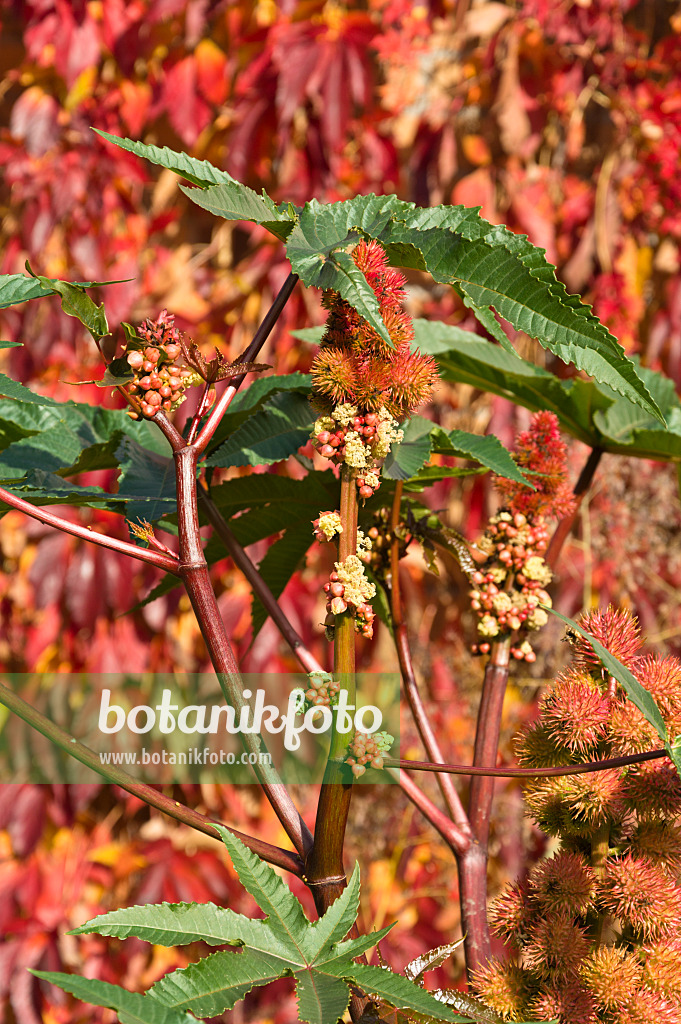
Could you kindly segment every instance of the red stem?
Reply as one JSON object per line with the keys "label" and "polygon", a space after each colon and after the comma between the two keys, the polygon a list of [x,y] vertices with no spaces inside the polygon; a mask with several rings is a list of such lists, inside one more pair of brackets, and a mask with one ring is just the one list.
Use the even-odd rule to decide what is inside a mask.
{"label": "red stem", "polygon": [[531,778],[565,776],[597,772],[670,756],[665,749],[659,748],[654,750],[630,755],[625,755],[600,761],[564,766],[555,766],[544,768],[489,768],[403,759],[383,758],[384,766],[388,768],[400,768],[406,770],[495,778]]}
{"label": "red stem", "polygon": [[551,567],[555,565],[564,543],[571,532],[576,521],[583,498],[590,486],[603,453],[602,449],[594,446],[582,470],[573,490],[573,494],[575,498],[575,507],[572,513],[559,521],[550,542],[544,558],[547,564]]}
{"label": "red stem", "polygon": [[319,663],[308,649],[288,619],[268,586],[244,549],[239,543],[215,504],[205,486],[199,484],[198,493],[199,502],[213,528],[224,544],[234,563],[247,579],[252,589],[263,605],[301,665],[307,673],[324,671]]}
{"label": "red stem", "polygon": [[42,508],[33,505],[0,486],[0,500],[36,520],[71,535],[148,563],[175,575],[179,575],[179,561],[173,556],[143,548],[122,540],[108,537],[80,524],[72,523]]}
{"label": "red stem", "polygon": [[[276,297],[249,345],[243,354],[239,357],[238,362],[254,362],[263,345],[267,339],[294,289],[299,277],[295,273],[290,273]],[[204,451],[217,428],[225,412],[245,378],[246,374],[233,377],[229,386],[218,400],[193,445],[200,452]]]}
{"label": "red stem", "polygon": [[[470,840],[458,826],[443,812],[432,801],[410,777],[406,772],[399,772],[399,785],[404,793],[438,832],[456,855],[463,855],[470,845]],[[399,767],[411,767],[410,762],[401,761],[397,762],[393,759],[384,759],[384,764],[387,769],[399,763]]]}
{"label": "red stem", "polygon": [[[179,542],[180,548],[180,573],[225,697],[238,712],[244,703],[238,666],[221,617],[210,578],[200,539],[196,487],[196,467],[199,453],[194,446],[175,451]],[[286,789],[273,769],[257,762],[253,767],[262,789],[299,854],[304,857],[312,847],[312,837]],[[267,753],[262,738],[251,734],[242,734],[242,740],[249,751],[259,754]]]}
{"label": "red stem", "polygon": [[[210,818],[181,804],[146,784],[139,782],[118,766],[103,764],[98,754],[76,740],[7,687],[0,682],[0,702],[64,751],[106,779],[109,783],[117,785],[149,805],[181,822],[213,838],[218,839]],[[229,830],[262,858],[297,875],[302,876],[302,860],[295,854],[246,835],[228,826]]]}

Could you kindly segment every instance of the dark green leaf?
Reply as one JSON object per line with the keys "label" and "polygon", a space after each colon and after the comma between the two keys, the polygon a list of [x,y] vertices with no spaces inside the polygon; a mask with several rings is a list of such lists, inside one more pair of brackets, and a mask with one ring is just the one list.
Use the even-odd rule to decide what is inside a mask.
{"label": "dark green leaf", "polygon": [[48,397],[33,392],[28,388],[23,385],[0,373],[0,395],[23,402],[40,405],[56,405],[55,400]]}
{"label": "dark green leaf", "polygon": [[[314,539],[310,522],[304,522],[299,525],[290,527],[281,539],[270,546],[259,565],[259,572],[275,598],[279,597],[302,562]],[[254,595],[252,611],[252,641],[254,641],[269,615],[260,602]]]}
{"label": "dark green leaf", "polygon": [[307,442],[315,417],[310,405],[305,397],[295,392],[281,392],[265,403],[262,408],[249,418],[221,445],[206,459],[205,464],[220,467],[270,464],[288,458]]}
{"label": "dark green leaf", "polygon": [[510,453],[494,435],[478,435],[456,429],[447,432],[436,426],[433,430],[431,440],[434,452],[447,455],[451,455],[475,460],[500,476],[510,479],[534,489],[532,484],[518,469]]}
{"label": "dark green leaf", "polygon": [[61,297],[62,310],[68,315],[76,318],[85,326],[96,341],[110,334],[103,303],[98,307],[86,292],[83,287],[63,281],[54,281],[39,275],[38,279],[44,288],[49,288]]}
{"label": "dark green leaf", "polygon": [[431,433],[434,427],[433,422],[419,416],[414,416],[402,426],[404,436],[402,441],[394,445],[385,460],[381,474],[388,479],[406,480],[415,475],[424,465],[431,453]]}
{"label": "dark green leaf", "polygon": [[36,977],[51,983],[72,994],[82,1001],[100,1006],[108,1007],[116,1011],[121,1024],[195,1024],[195,1019],[184,1013],[173,1010],[157,1001],[148,994],[143,995],[129,992],[119,986],[100,981],[57,972],[47,972],[32,970]]}
{"label": "dark green leaf", "polygon": [[310,375],[295,372],[290,374],[256,378],[248,387],[243,387],[237,392],[206,450],[206,455],[211,455],[213,451],[241,426],[248,417],[261,408],[267,400],[277,393],[287,391],[294,391],[307,396],[310,392]]}

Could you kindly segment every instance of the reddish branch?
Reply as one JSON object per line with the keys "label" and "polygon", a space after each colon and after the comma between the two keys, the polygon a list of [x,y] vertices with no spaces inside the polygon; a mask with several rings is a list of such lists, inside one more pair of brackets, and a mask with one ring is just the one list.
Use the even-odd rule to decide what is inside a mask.
{"label": "reddish branch", "polygon": [[[212,824],[214,820],[177,802],[148,785],[139,782],[118,766],[103,764],[98,754],[76,740],[26,702],[5,685],[0,682],[0,702],[61,749],[111,783],[117,785],[146,803],[184,824],[217,840],[217,836]],[[248,847],[265,860],[297,875],[302,876],[303,865],[299,856],[247,835],[227,826]]]}
{"label": "reddish branch", "polygon": [[0,501],[38,521],[71,535],[125,555],[138,559],[175,575],[180,575],[178,560],[174,556],[140,547],[124,540],[108,537],[93,530],[89,527],[70,522],[42,508],[33,505],[4,488],[0,487]]}

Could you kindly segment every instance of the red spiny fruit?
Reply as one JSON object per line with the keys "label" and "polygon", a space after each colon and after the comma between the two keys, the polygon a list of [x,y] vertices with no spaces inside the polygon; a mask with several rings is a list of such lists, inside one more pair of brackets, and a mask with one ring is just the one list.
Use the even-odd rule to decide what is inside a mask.
{"label": "red spiny fruit", "polygon": [[572,669],[559,676],[554,687],[542,700],[542,719],[549,736],[562,746],[576,753],[584,752],[595,747],[604,735],[610,716],[610,702],[587,673]]}
{"label": "red spiny fruit", "polygon": [[[631,667],[642,645],[638,620],[628,610],[617,610],[610,606],[604,610],[599,610],[585,614],[579,620],[579,625],[627,667]],[[600,667],[600,660],[587,640],[578,635],[571,637],[570,642],[578,662],[589,667]]]}
{"label": "red spiny fruit", "polygon": [[364,274],[378,301],[382,318],[393,345],[388,345],[353,308],[335,292],[326,293],[322,302],[329,311],[325,333],[312,368],[313,392],[323,407],[330,410],[335,405],[350,404],[365,412],[376,412],[383,408],[396,418],[402,419],[427,398],[437,377],[434,359],[411,350],[413,330],[409,316],[402,308],[405,279],[400,273],[389,266],[386,253],[378,242],[361,240],[352,251],[353,261]]}
{"label": "red spiny fruit", "polygon": [[624,924],[629,926],[635,934],[648,938],[660,937],[678,930],[681,925],[681,890],[662,868],[629,854],[608,863],[600,894],[600,902],[603,908]]}
{"label": "red spiny fruit", "polygon": [[553,857],[542,862],[533,869],[529,877],[529,892],[539,905],[542,914],[564,914],[572,916],[581,916],[594,907],[595,877],[592,869],[580,853],[562,850]]}
{"label": "red spiny fruit", "polygon": [[574,510],[574,497],[567,480],[566,447],[560,436],[558,417],[550,412],[543,411],[533,414],[529,430],[520,434],[515,442],[515,458],[519,468],[531,470],[535,474],[531,478],[535,491],[504,478],[496,478],[495,485],[502,495],[506,505],[513,511],[521,512],[529,516],[554,516],[560,519]]}

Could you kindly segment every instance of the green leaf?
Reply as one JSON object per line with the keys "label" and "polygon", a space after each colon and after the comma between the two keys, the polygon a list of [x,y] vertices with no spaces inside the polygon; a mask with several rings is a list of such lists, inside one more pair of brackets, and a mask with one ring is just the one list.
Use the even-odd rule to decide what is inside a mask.
{"label": "green leaf", "polygon": [[[294,574],[300,566],[313,542],[313,533],[310,521],[307,520],[299,525],[289,527],[281,538],[269,547],[258,567],[259,573],[268,586],[275,598],[279,598]],[[269,616],[264,607],[254,594],[252,609],[252,643]]]}
{"label": "green leaf", "polygon": [[470,332],[443,323],[415,320],[414,324],[416,341],[420,349],[436,357],[442,379],[462,382],[504,397],[533,411],[544,409],[555,413],[563,429],[592,447],[598,447],[607,452],[666,461],[681,461],[681,406],[672,381],[659,373],[639,367],[637,371],[667,420],[666,428],[638,406],[619,396],[608,387],[578,378],[562,380],[540,367],[504,352]]}
{"label": "green leaf", "polygon": [[284,241],[290,233],[295,221],[287,210],[280,210],[272,199],[264,193],[260,195],[246,186],[235,181],[231,181],[199,191],[195,188],[181,185],[181,190],[196,204],[214,214],[229,220],[248,221],[262,225]]}
{"label": "green leaf", "polygon": [[148,994],[143,995],[129,992],[119,986],[98,980],[82,978],[64,973],[32,970],[31,973],[42,980],[49,982],[68,992],[85,1002],[110,1008],[116,1011],[121,1024],[195,1024],[195,1019],[187,1014],[176,1011],[163,1005]]}
{"label": "green leaf", "polygon": [[419,416],[413,416],[402,428],[404,435],[403,440],[393,446],[385,460],[381,474],[388,479],[401,480],[406,480],[415,475],[424,465],[431,453],[431,437],[434,427],[433,422]]}
{"label": "green leaf", "polygon": [[371,287],[346,250],[364,235],[375,237],[388,223],[397,202],[395,196],[358,196],[350,201],[325,205],[313,200],[305,205],[287,241],[287,255],[294,271],[306,285],[336,291],[357,310],[370,325],[388,344],[392,344],[380,312],[378,301]]}
{"label": "green leaf", "polygon": [[232,401],[205,451],[208,457],[226,440],[255,412],[262,408],[265,402],[276,394],[286,391],[293,391],[308,396],[310,392],[310,375],[295,372],[290,374],[278,376],[258,377],[248,386],[239,390]]}
{"label": "green leaf", "polygon": [[118,497],[123,496],[128,503],[126,510],[127,517],[131,519],[143,518],[153,523],[165,515],[176,511],[175,469],[174,462],[171,457],[158,454],[144,447],[132,437],[124,436],[116,452],[116,457],[122,471],[118,481],[119,485]]}
{"label": "green leaf", "polygon": [[438,1020],[453,1022],[456,1018],[451,1011],[428,992],[409,981],[403,976],[382,968],[368,965],[356,964],[352,961],[348,964],[327,965],[326,969],[347,981],[356,983],[367,995],[383,1000],[400,1009],[409,1010],[431,1015],[437,1015]]}
{"label": "green leaf", "polygon": [[61,297],[62,310],[68,315],[78,319],[88,330],[96,342],[110,333],[103,303],[98,307],[86,292],[83,287],[63,281],[55,281],[38,275],[38,279],[44,288],[49,288]]}
{"label": "green leaf", "polygon": [[[510,246],[497,242],[494,236],[470,240],[452,231],[440,227],[414,232],[414,223],[392,223],[387,224],[380,238],[387,246],[391,261],[428,271],[436,281],[451,284],[464,291],[476,308],[488,309],[493,306],[497,313],[518,329],[536,339],[565,362],[573,364],[643,408],[663,422],[660,412],[619,343],[580,301],[559,292],[546,277],[533,275],[530,269]],[[393,243],[417,247],[418,256],[411,249],[409,257]]]}
{"label": "green leaf", "polygon": [[0,395],[20,401],[38,405],[53,405],[57,404],[54,399],[33,392],[28,388],[23,385],[0,373]]}
{"label": "green leaf", "polygon": [[519,470],[510,453],[495,435],[478,435],[457,429],[447,432],[437,427],[433,431],[431,439],[434,452],[447,455],[452,455],[475,460],[498,475],[525,485],[531,489],[535,489],[531,483]]}
{"label": "green leaf", "polygon": [[303,937],[309,926],[301,905],[285,883],[270,867],[223,826],[214,825],[228,851],[239,880],[267,916],[268,925],[274,935],[289,948],[302,954],[304,945]]}
{"label": "green leaf", "polygon": [[77,935],[94,933],[123,939],[132,936],[157,945],[172,946],[202,941],[210,945],[251,945],[266,951],[271,943],[271,936],[264,922],[250,919],[227,908],[220,907],[210,903],[167,903],[129,907],[100,915],[68,933]]}
{"label": "green leaf", "polygon": [[44,297],[52,293],[52,289],[44,288],[37,279],[23,274],[13,274],[11,275],[0,275],[0,309],[16,305],[35,298]]}
{"label": "green leaf", "polygon": [[281,392],[268,401],[205,460],[205,465],[224,467],[235,466],[271,464],[287,458],[308,441],[315,416],[307,399],[296,392]]}
{"label": "green leaf", "polygon": [[115,136],[101,130],[93,128],[96,133],[106,140],[125,150],[133,153],[148,160],[152,163],[170,169],[180,176],[193,183],[204,188],[216,185],[236,181],[228,173],[215,167],[207,161],[198,160],[183,153],[176,152],[166,147],[161,148],[128,139]]}
{"label": "green leaf", "polygon": [[627,667],[623,665],[596,639],[574,621],[542,603],[540,607],[559,618],[563,623],[583,637],[591,646],[608,673],[616,679],[623,687],[628,697],[644,716],[657,732],[663,742],[667,745],[669,739],[666,725],[659,708],[650,692],[644,688]]}

